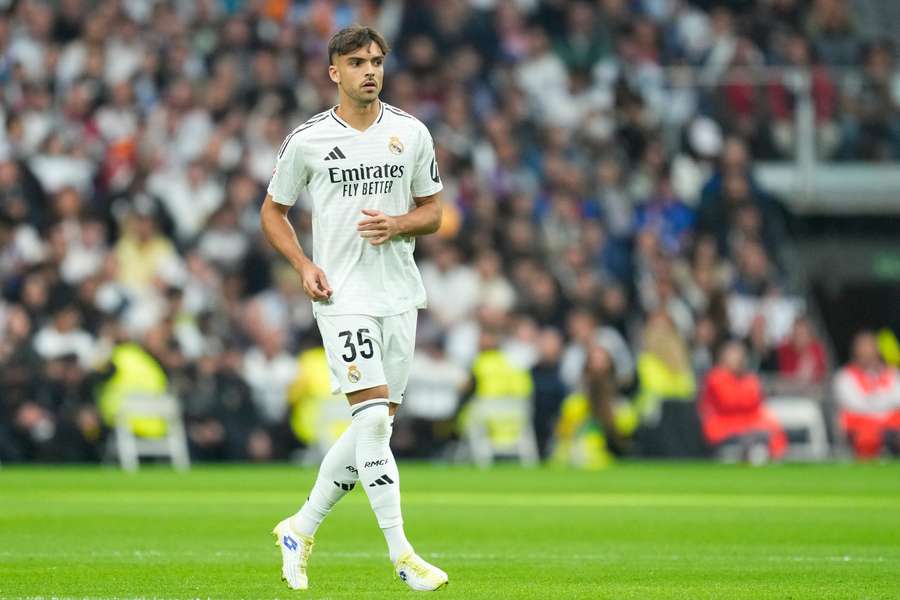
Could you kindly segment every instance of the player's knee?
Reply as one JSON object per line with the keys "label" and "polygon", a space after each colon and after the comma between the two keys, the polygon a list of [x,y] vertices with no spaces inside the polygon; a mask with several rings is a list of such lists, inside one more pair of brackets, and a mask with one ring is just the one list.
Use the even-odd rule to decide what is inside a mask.
{"label": "player's knee", "polygon": [[387,402],[360,407],[359,411],[353,417],[354,421],[360,429],[361,433],[363,430],[373,436],[380,437],[389,437],[391,429],[389,412]]}

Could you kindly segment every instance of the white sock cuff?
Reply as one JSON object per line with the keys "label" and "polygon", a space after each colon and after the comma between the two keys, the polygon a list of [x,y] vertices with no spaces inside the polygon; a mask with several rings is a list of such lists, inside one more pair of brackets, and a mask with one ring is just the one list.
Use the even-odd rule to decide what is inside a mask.
{"label": "white sock cuff", "polygon": [[376,399],[367,400],[350,406],[351,418],[356,418],[359,414],[368,409],[379,406],[384,406],[385,410],[389,410],[389,400],[386,398],[374,398]]}

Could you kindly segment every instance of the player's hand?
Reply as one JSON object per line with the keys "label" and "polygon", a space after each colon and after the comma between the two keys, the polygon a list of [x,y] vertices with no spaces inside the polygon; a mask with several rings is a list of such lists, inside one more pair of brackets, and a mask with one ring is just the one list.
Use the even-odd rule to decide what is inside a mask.
{"label": "player's hand", "polygon": [[388,241],[400,233],[399,225],[397,218],[372,209],[363,209],[362,213],[368,217],[359,222],[357,226],[357,230],[363,238],[368,240],[373,245],[379,245]]}
{"label": "player's hand", "polygon": [[300,273],[304,291],[307,296],[314,301],[330,299],[333,290],[331,289],[324,272],[320,268],[310,261],[302,269]]}

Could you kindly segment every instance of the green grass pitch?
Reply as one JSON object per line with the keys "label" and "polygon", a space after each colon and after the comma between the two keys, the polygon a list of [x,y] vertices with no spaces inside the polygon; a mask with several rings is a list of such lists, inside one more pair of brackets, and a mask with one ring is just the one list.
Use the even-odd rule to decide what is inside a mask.
{"label": "green grass pitch", "polygon": [[[509,598],[671,599],[753,599],[900,598],[900,464],[744,467],[701,464],[623,463],[601,472],[500,467],[490,471],[420,464],[401,464],[405,519],[409,536],[422,555],[450,573],[450,584],[438,597],[501,600]],[[301,504],[316,472],[292,466],[199,466],[187,475],[156,466],[131,476],[110,468],[6,467],[0,471],[0,598],[38,597],[253,598],[386,598],[411,593],[392,574],[383,540],[360,487],[346,497],[320,529],[310,564],[311,590],[291,593],[280,581],[280,557],[269,532],[274,524]]]}

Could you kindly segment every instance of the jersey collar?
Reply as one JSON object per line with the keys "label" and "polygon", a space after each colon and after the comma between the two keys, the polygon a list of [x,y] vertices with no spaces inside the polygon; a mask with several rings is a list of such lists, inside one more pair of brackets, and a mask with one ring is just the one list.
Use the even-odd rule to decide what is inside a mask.
{"label": "jersey collar", "polygon": [[369,127],[369,128],[363,131],[357,130],[337,115],[336,109],[338,105],[333,106],[330,112],[330,116],[341,126],[354,132],[361,133],[366,133],[382,121],[385,113],[385,103],[379,99],[380,105],[380,111],[378,116],[374,122]]}

